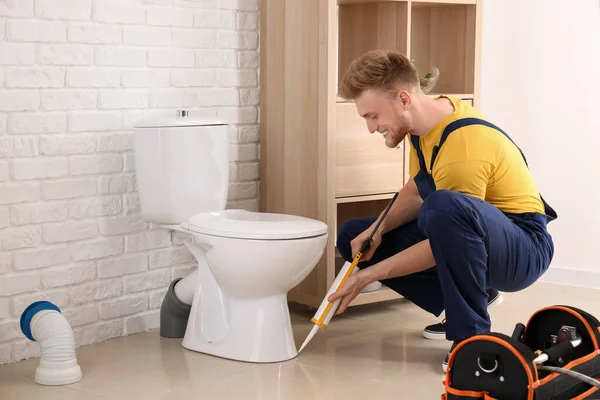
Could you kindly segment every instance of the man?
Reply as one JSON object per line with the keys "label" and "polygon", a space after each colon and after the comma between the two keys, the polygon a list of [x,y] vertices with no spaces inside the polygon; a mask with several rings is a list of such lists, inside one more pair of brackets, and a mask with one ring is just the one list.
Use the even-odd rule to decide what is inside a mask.
{"label": "man", "polygon": [[[404,55],[393,52],[370,51],[353,61],[340,83],[340,93],[344,98],[354,100],[358,113],[365,118],[369,131],[383,133],[387,147],[394,148],[408,135],[411,146],[410,161],[410,180],[402,189],[359,264],[360,270],[349,278],[341,290],[330,297],[331,302],[342,297],[338,313],[342,313],[367,284],[380,281],[421,308],[437,316],[445,311],[446,323],[426,328],[426,337],[432,337],[434,330],[453,343],[442,365],[445,372],[449,355],[459,342],[472,336],[491,331],[488,304],[499,298],[499,291],[510,292],[519,291],[533,284],[547,270],[554,253],[554,245],[545,225],[558,216],[541,197],[523,156],[519,149],[503,131],[491,124],[475,109],[466,103],[449,96],[429,97],[421,91],[418,74],[414,66]],[[375,225],[377,216],[347,221],[341,226],[336,244],[345,261],[351,261]],[[388,171],[392,174],[403,171]]]}

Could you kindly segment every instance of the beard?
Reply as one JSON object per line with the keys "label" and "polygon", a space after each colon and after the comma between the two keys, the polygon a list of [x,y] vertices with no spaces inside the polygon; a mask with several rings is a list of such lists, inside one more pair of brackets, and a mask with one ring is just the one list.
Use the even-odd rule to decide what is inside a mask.
{"label": "beard", "polygon": [[409,125],[407,118],[401,115],[396,116],[394,126],[389,128],[385,136],[385,140],[386,146],[390,148],[394,148],[398,146],[404,139],[410,130]]}

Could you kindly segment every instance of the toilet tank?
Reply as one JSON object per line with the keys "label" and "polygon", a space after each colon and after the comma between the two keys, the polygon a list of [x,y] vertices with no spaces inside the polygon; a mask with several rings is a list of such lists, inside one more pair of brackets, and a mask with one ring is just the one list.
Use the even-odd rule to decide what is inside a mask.
{"label": "toilet tank", "polygon": [[171,118],[146,119],[138,122],[134,128],[134,150],[137,184],[142,215],[146,222],[164,225],[175,225],[185,222],[193,215],[205,212],[222,210],[226,208],[229,178],[229,131],[226,122],[189,117],[186,111],[179,111]]}

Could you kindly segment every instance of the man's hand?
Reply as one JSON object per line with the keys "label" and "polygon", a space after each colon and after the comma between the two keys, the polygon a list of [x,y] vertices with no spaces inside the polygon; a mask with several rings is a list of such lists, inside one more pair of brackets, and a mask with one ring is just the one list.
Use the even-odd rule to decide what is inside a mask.
{"label": "man's hand", "polygon": [[[354,258],[360,249],[363,244],[368,238],[372,231],[374,227],[369,227],[369,228],[353,239],[350,244],[351,244],[352,256]],[[382,237],[378,230],[372,237],[372,241],[369,248],[365,252],[361,258],[361,261],[366,261],[370,260],[373,255],[375,251],[382,242]]]}
{"label": "man's hand", "polygon": [[370,283],[364,270],[359,270],[348,277],[344,284],[335,292],[330,295],[328,300],[333,303],[339,298],[341,298],[340,304],[335,314],[338,315],[344,312],[352,300],[357,297],[364,288]]}

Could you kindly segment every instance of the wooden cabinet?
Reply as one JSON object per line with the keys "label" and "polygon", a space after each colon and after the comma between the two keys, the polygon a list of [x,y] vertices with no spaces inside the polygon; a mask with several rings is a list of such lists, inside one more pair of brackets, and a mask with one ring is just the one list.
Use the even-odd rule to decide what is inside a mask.
{"label": "wooden cabinet", "polygon": [[[338,83],[352,60],[370,49],[396,49],[411,58],[422,76],[436,66],[440,71],[440,79],[430,95],[441,93],[457,96],[478,107],[479,100],[481,17],[482,0],[260,0],[260,183],[261,211],[295,214],[322,220],[329,225],[329,240],[325,254],[313,272],[300,284],[289,293],[289,300],[316,307],[320,304],[334,279],[342,260],[336,259],[335,244],[339,227],[344,222],[355,217],[379,215],[393,195],[408,179],[408,143],[404,142],[396,149],[387,148],[380,133],[370,134],[363,118],[359,116],[353,103],[342,100],[337,94]],[[352,305],[398,298],[396,293],[385,287],[378,292],[362,294],[356,298]]]}
{"label": "wooden cabinet", "polygon": [[404,170],[403,143],[393,150],[385,146],[384,139],[380,133],[370,133],[363,118],[358,115],[355,105],[351,102],[338,102],[336,106],[334,139],[335,153],[335,195],[337,199],[355,196],[373,195],[397,192],[404,183]]}

